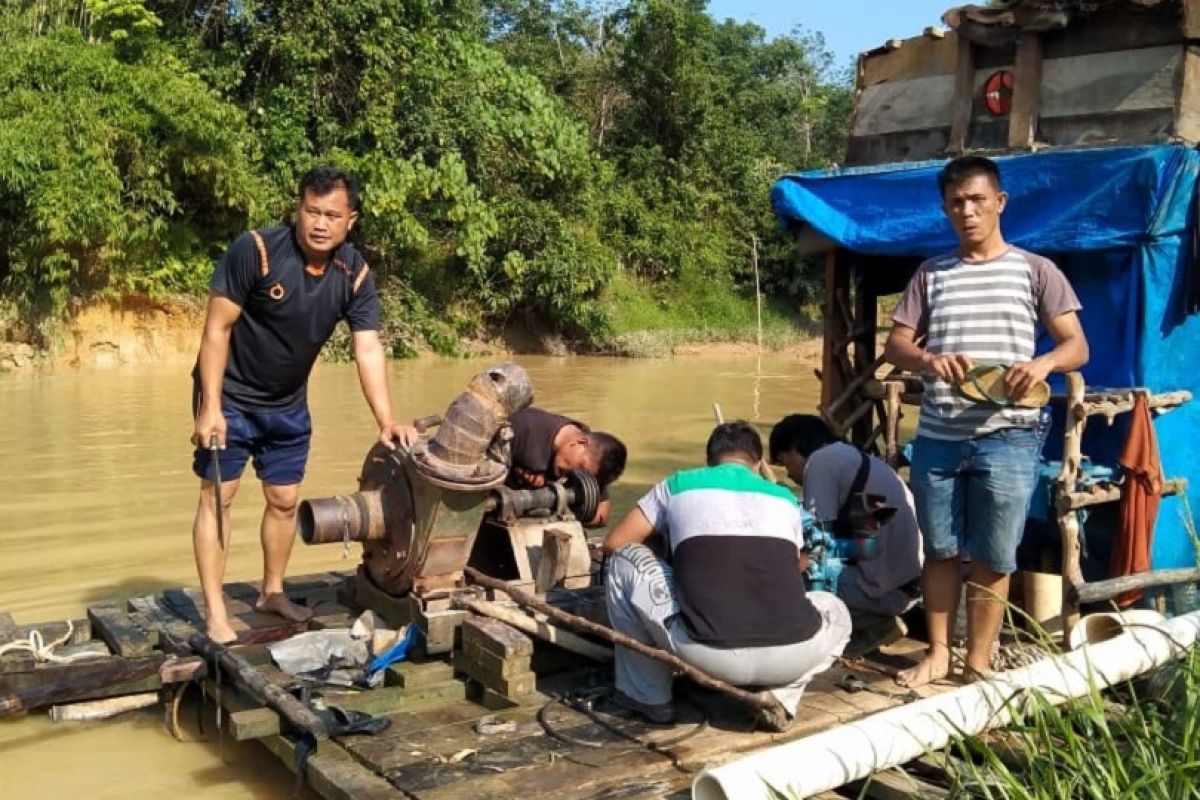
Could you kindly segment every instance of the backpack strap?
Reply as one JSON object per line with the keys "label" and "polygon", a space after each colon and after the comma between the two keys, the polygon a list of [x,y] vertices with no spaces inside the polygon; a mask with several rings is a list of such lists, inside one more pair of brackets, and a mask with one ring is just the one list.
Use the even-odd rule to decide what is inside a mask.
{"label": "backpack strap", "polygon": [[269,273],[269,262],[267,249],[264,241],[260,233],[254,229],[249,232],[254,241],[260,257],[260,262],[261,276],[264,277]]}
{"label": "backpack strap", "polygon": [[835,536],[846,537],[851,536],[850,523],[850,505],[853,498],[864,491],[870,470],[870,458],[865,452],[860,451],[860,463],[847,495],[839,509],[834,525]]}

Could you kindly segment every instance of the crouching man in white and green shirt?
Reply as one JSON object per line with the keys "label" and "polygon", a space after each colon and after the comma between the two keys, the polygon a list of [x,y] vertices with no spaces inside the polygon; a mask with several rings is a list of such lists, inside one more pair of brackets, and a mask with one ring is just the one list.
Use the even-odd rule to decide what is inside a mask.
{"label": "crouching man in white and green shirt", "polygon": [[[719,424],[707,441],[707,467],[677,472],[653,488],[610,532],[603,543],[609,558],[606,578],[608,614],[613,628],[642,642],[668,651],[709,674],[731,684],[769,688],[789,721],[793,718],[805,688],[815,675],[829,668],[845,647],[851,632],[850,614],[842,601],[829,592],[807,592],[798,558],[804,544],[801,511],[792,492],[755,474],[763,453],[761,438],[747,422]],[[618,646],[616,653],[616,701],[657,723],[672,720],[672,672],[669,666]],[[657,557],[643,542],[656,530],[665,536],[670,564]],[[773,713],[765,720],[778,728],[782,716]]]}

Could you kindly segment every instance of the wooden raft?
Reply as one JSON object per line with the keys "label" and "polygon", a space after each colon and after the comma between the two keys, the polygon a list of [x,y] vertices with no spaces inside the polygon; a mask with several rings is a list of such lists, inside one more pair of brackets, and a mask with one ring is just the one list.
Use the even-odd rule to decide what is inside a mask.
{"label": "wooden raft", "polygon": [[[784,734],[756,730],[753,711],[727,697],[677,682],[677,725],[652,726],[599,710],[588,712],[561,702],[556,698],[612,683],[611,667],[562,650],[494,620],[472,616],[451,655],[398,663],[387,670],[384,687],[362,692],[323,690],[324,703],[390,717],[391,727],[377,736],[355,735],[323,740],[305,765],[305,782],[322,797],[339,800],[494,798],[617,798],[662,797],[686,792],[696,770],[778,742],[800,737],[906,702],[885,670],[865,662],[832,668],[813,682],[802,704],[798,722]],[[109,652],[101,658],[67,665],[40,665],[18,655],[3,658],[0,689],[5,695],[43,688],[34,705],[151,691],[202,679],[208,700],[220,697],[227,734],[238,740],[256,740],[295,771],[297,739],[277,713],[254,702],[223,676],[220,688],[199,657],[176,658],[168,650],[201,624],[198,591],[180,588],[127,601],[95,604],[71,641],[104,641]],[[297,629],[275,616],[253,611],[256,589],[247,583],[225,587],[242,644],[233,649],[263,677],[281,686],[296,682],[271,664],[265,642],[287,637]],[[349,626],[358,609],[351,575],[327,573],[288,580],[289,597],[314,609],[313,628]],[[71,691],[101,669],[131,672],[99,691]],[[28,635],[29,626],[18,626],[0,612],[0,644]],[[878,691],[847,692],[834,686],[848,671]],[[888,649],[899,659],[921,646],[907,640]],[[63,623],[39,626],[48,639],[66,630]],[[923,697],[954,688],[946,683],[919,690]],[[514,723],[496,732],[496,723]]]}

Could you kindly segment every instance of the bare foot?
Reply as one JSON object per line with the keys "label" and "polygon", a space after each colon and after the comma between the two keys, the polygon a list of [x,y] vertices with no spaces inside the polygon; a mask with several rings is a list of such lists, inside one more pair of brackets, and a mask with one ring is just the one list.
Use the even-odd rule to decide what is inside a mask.
{"label": "bare foot", "polygon": [[915,667],[900,671],[896,676],[895,680],[898,685],[911,689],[920,687],[945,678],[949,673],[949,664],[936,660],[932,657],[927,655]]}
{"label": "bare foot", "polygon": [[282,592],[262,596],[256,604],[256,610],[274,613],[292,622],[303,622],[309,620],[313,615],[313,610],[294,603]]}
{"label": "bare foot", "polygon": [[210,639],[219,644],[229,644],[235,642],[237,638],[237,634],[226,619],[209,619],[206,628],[206,634]]}

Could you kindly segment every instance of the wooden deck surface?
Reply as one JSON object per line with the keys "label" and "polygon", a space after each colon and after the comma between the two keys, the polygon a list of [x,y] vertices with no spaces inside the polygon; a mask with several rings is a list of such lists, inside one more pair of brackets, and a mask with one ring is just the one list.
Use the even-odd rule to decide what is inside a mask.
{"label": "wooden deck surface", "polygon": [[[495,697],[485,698],[479,686],[454,669],[450,657],[403,663],[390,669],[385,688],[356,692],[317,688],[324,703],[389,716],[391,727],[376,736],[354,735],[323,742],[307,763],[306,779],[319,794],[332,800],[449,800],[552,797],[559,800],[684,796],[698,770],[778,742],[798,738],[908,701],[878,662],[839,663],[814,680],[803,700],[796,723],[785,734],[756,730],[752,711],[725,696],[707,692],[681,679],[676,688],[676,724],[654,726],[618,715],[602,698],[590,708],[569,702],[572,697],[611,684],[611,669],[579,658],[564,658],[547,643],[537,642],[537,654],[558,656],[534,661],[555,664],[557,672],[539,671],[535,692],[498,711]],[[128,687],[140,691],[196,676],[171,677],[162,665],[173,660],[161,650],[163,640],[184,635],[202,624],[198,590],[176,589],[114,605],[106,602],[89,608],[91,628],[72,639],[103,638],[113,653],[100,664],[146,667]],[[220,693],[229,734],[239,739],[256,739],[295,770],[295,743],[273,711],[262,708],[226,683]],[[327,573],[288,580],[289,595],[316,611],[313,627],[340,627],[352,621],[354,610],[340,604],[338,589],[346,574]],[[284,638],[297,629],[277,616],[254,611],[257,589],[249,584],[229,584],[226,591],[240,636],[251,643]],[[0,694],[61,680],[67,670],[97,669],[95,661],[62,667],[34,666],[20,658],[6,660],[0,673]],[[271,665],[264,644],[246,644],[237,649],[270,679],[282,684],[295,681]],[[850,693],[834,685],[849,671],[874,690]],[[512,730],[481,734],[477,724],[486,717],[516,723]],[[905,639],[888,649],[893,664],[919,649],[920,645]],[[0,645],[30,627],[0,628]],[[948,683],[924,688],[918,693],[927,696],[954,688]],[[107,688],[102,694],[121,694],[121,686]],[[214,690],[212,676],[203,679]]]}

